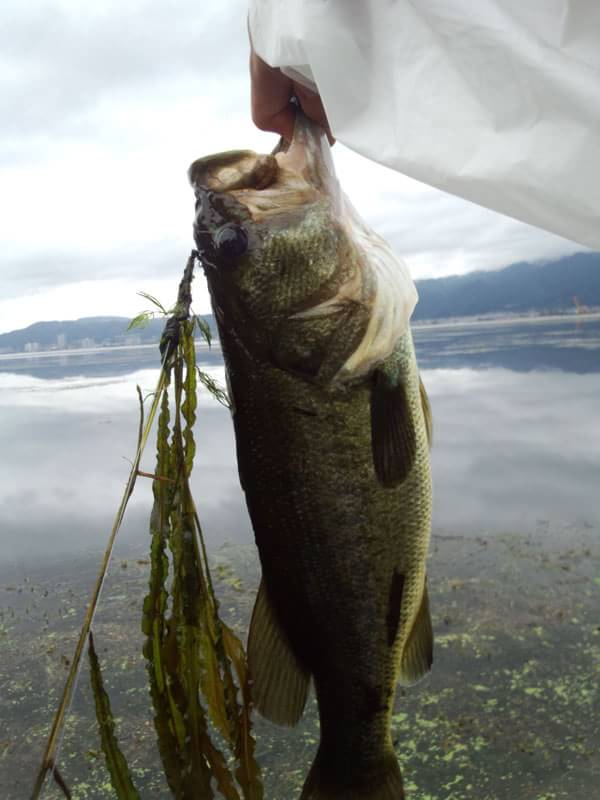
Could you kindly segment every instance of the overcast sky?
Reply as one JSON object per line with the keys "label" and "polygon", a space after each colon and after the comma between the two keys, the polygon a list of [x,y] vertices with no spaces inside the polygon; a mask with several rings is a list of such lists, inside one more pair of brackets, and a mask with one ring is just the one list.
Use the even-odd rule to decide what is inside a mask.
{"label": "overcast sky", "polygon": [[[187,166],[197,157],[232,148],[249,148],[268,153],[277,141],[275,135],[258,132],[250,121],[247,69],[246,3],[242,0],[151,2],[147,0],[28,0],[2,0],[0,34],[0,332],[23,327],[35,321],[95,315],[134,315],[147,305],[135,292],[147,291],[171,304],[190,247],[193,196],[186,179]],[[439,192],[370,162],[336,144],[334,154],[340,182],[366,220],[387,239],[408,263],[414,279],[498,268],[516,261],[548,259],[585,248]],[[195,311],[209,311],[208,295],[200,279],[195,285]]]}

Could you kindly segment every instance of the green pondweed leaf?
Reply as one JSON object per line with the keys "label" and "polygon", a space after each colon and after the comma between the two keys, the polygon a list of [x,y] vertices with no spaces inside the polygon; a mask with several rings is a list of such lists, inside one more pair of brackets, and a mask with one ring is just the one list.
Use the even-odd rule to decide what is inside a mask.
{"label": "green pondweed leaf", "polygon": [[168,316],[171,312],[166,309],[158,299],[146,292],[142,291],[138,291],[137,294],[152,303],[159,310],[145,310],[136,315],[130,322],[126,330],[136,329],[134,328],[142,329],[146,327],[151,321],[158,317],[164,316]]}
{"label": "green pondweed leaf", "polygon": [[135,328],[142,329],[146,327],[151,320],[155,318],[155,312],[147,311],[143,311],[134,317],[129,323],[126,330],[128,331]]}
{"label": "green pondweed leaf", "polygon": [[223,387],[209,375],[198,367],[196,367],[199,380],[202,384],[211,394],[216,400],[227,408],[231,407],[229,396],[226,389]]}
{"label": "green pondweed leaf", "polygon": [[[195,322],[181,321],[175,356],[165,368],[169,376],[164,386],[158,425],[156,469],[153,486],[154,502],[150,520],[151,543],[151,571],[148,593],[145,599],[142,626],[146,639],[144,647],[160,753],[168,785],[176,798],[196,797],[210,800],[216,791],[227,800],[261,800],[263,795],[250,727],[250,699],[245,656],[242,645],[220,620],[201,529],[189,484],[196,449],[193,434],[197,405],[197,381],[204,374],[196,367],[194,341]],[[169,385],[173,392],[170,404],[167,393]]]}
{"label": "green pondweed leaf", "polygon": [[150,302],[158,308],[162,315],[167,316],[173,312],[167,310],[157,298],[150,294],[146,292],[139,290],[137,294]]}
{"label": "green pondweed leaf", "polygon": [[95,651],[92,633],[90,631],[88,645],[88,654],[90,665],[90,675],[102,748],[105,758],[106,764],[116,796],[120,800],[142,800],[134,784],[125,758],[119,746],[115,731],[115,724],[111,709],[109,697],[104,688],[100,665]]}
{"label": "green pondweed leaf", "polygon": [[191,474],[196,448],[193,433],[193,427],[196,420],[197,397],[196,390],[196,371],[195,348],[193,336],[193,323],[185,322],[185,334],[182,338],[181,345],[185,362],[185,372],[184,387],[185,397],[181,407],[182,415],[185,421],[185,427],[183,432],[185,469],[187,477]]}
{"label": "green pondweed leaf", "polygon": [[[136,800],[140,798],[117,740],[114,721],[91,637],[91,627],[117,535],[138,475],[149,475],[138,468],[156,415],[159,411],[153,490],[154,501],[150,519],[150,578],[142,613],[143,647],[160,756],[171,793],[176,800],[213,800],[216,791],[227,800],[261,800],[263,794],[250,727],[251,705],[244,650],[239,642],[220,620],[199,519],[190,490],[189,479],[195,453],[193,430],[196,418],[197,379],[221,393],[221,402],[226,401],[225,392],[196,368],[193,335],[196,323],[189,318],[193,269],[198,253],[191,251],[179,289],[178,314],[170,318],[163,334],[169,341],[168,357],[164,359],[146,421],[139,386],[140,426],[137,450],[109,539],[33,789],[32,800],[37,800],[50,771],[67,798],[70,794],[56,767],[56,756],[85,645],[89,640],[90,669],[103,750],[117,798]],[[131,328],[159,314],[148,310],[132,320]],[[155,297],[139,292],[164,314],[169,313]],[[203,331],[207,341],[211,332]]]}
{"label": "green pondweed leaf", "polygon": [[201,317],[197,315],[194,315],[193,319],[195,326],[197,326],[199,330],[201,335],[205,340],[210,348],[212,341],[212,333],[210,327],[206,321]]}
{"label": "green pondweed leaf", "polygon": [[239,709],[237,724],[239,735],[235,749],[239,765],[234,773],[242,789],[245,800],[262,800],[264,795],[260,774],[260,768],[254,756],[255,742],[251,732],[250,714],[252,705],[246,654],[240,641],[227,626],[223,624],[223,641],[226,653],[234,667],[241,692],[242,703]]}

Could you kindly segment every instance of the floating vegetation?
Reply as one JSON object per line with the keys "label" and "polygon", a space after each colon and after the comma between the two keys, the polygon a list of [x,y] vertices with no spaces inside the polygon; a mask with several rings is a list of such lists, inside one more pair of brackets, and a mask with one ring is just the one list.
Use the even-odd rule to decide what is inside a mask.
{"label": "floating vegetation", "polygon": [[[88,645],[92,689],[102,749],[114,793],[119,800],[136,800],[140,797],[126,759],[118,744],[116,724],[90,630],[117,534],[139,473],[140,460],[154,416],[159,408],[156,468],[152,475],[154,502],[150,519],[151,545],[149,587],[143,606],[142,630],[145,636],[144,653],[154,714],[154,726],[166,781],[175,800],[194,798],[209,800],[219,795],[227,800],[263,800],[263,791],[250,723],[251,699],[245,653],[239,639],[220,617],[201,529],[189,482],[195,455],[194,427],[196,416],[198,378],[224,404],[227,394],[196,366],[194,332],[197,327],[210,346],[210,330],[199,318],[190,318],[192,274],[196,255],[191,253],[179,289],[178,301],[161,340],[162,368],[148,421],[144,425],[143,404],[140,391],[141,416],[138,448],[81,633],[32,796],[38,798],[49,773],[66,797],[72,797],[68,786],[56,768],[56,758],[83,652]],[[141,324],[150,312],[143,312],[132,323]],[[143,295],[165,312],[164,308],[154,297]]]}
{"label": "floating vegetation", "polygon": [[[598,529],[560,528],[543,535],[496,535],[488,539],[434,534],[429,568],[434,629],[445,644],[435,650],[435,666],[429,678],[415,687],[399,691],[394,709],[393,742],[404,772],[408,800],[581,800],[596,797],[600,774],[600,591],[594,579],[600,574],[600,541]],[[69,610],[88,589],[97,565],[88,557],[58,572],[31,573],[27,579],[0,581],[0,602],[5,630],[0,668],[0,796],[5,800],[22,800],[31,788],[31,779],[67,669],[62,657],[71,655],[79,621]],[[165,800],[170,794],[157,746],[140,622],[142,600],[147,593],[150,568],[145,549],[122,538],[94,622],[95,640],[121,748],[128,761],[133,782],[144,800]],[[316,703],[310,698],[303,718],[296,729],[282,729],[256,717],[254,724],[266,800],[293,800],[297,798],[316,749],[319,727]],[[79,684],[76,699],[66,724],[58,765],[76,800],[114,800],[115,794],[102,750],[90,684],[86,679]],[[222,619],[241,638],[247,630],[261,571],[253,544],[211,547],[209,559]],[[44,800],[59,800],[64,794],[51,784],[43,793]]]}

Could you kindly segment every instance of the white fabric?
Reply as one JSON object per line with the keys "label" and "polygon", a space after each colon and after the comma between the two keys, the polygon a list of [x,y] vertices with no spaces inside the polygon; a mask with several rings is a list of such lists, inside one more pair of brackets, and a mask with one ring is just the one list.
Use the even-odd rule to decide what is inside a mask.
{"label": "white fabric", "polygon": [[318,86],[334,135],[349,148],[416,179],[479,204],[600,250],[600,0],[250,0],[249,24],[255,51],[270,65],[293,71]]}

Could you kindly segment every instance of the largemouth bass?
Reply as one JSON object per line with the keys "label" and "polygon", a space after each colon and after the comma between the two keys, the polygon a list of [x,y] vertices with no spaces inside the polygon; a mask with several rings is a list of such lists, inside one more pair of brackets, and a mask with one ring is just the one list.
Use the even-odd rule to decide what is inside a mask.
{"label": "largemouth bass", "polygon": [[302,715],[311,678],[318,701],[322,739],[302,792],[301,800],[397,800],[405,795],[389,729],[397,682],[412,683],[428,671],[432,660],[432,632],[427,597],[425,563],[430,530],[431,492],[429,457],[430,416],[407,322],[415,300],[411,281],[387,245],[361,222],[338,188],[323,132],[298,113],[293,143],[286,151],[264,157],[248,151],[222,153],[195,161],[188,172],[196,195],[195,239],[203,262],[224,355],[233,412],[239,473],[256,538],[263,574],[249,631],[248,654],[256,707],[267,719],[293,726]]}

